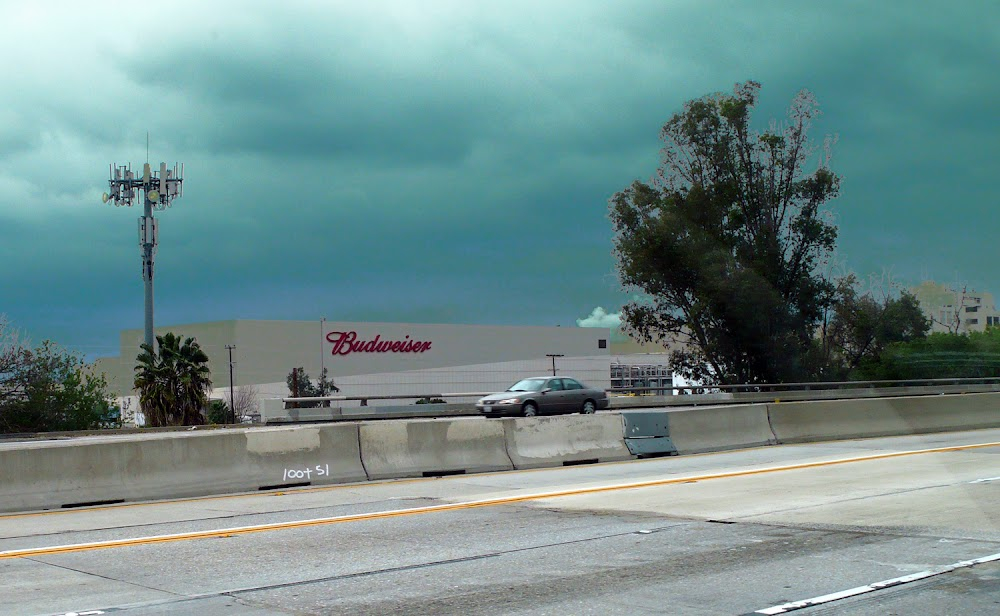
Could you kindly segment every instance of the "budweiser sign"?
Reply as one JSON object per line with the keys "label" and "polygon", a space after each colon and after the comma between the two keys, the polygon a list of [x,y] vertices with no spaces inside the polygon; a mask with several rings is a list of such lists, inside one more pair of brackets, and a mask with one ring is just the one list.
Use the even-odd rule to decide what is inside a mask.
{"label": "budweiser sign", "polygon": [[379,334],[370,340],[359,340],[357,331],[343,332],[334,331],[326,334],[326,340],[332,344],[331,355],[348,355],[352,353],[423,353],[431,348],[432,342],[413,340],[407,335],[403,340],[382,340]]}

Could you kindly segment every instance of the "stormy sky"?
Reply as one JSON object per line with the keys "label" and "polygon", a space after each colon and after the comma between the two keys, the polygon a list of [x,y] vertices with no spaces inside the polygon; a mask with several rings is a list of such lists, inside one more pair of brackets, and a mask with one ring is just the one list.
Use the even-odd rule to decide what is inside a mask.
{"label": "stormy sky", "polygon": [[1000,5],[992,0],[954,2],[476,1],[90,2],[3,0],[0,14],[0,312],[35,341],[49,338],[91,357],[116,354],[118,330],[142,327],[142,286],[136,224],[140,211],[103,205],[109,163],[145,163],[147,131],[151,164],[185,162],[185,195],[161,215],[156,280],[156,325],[244,318],[545,325],[610,322],[624,300],[612,261],[607,200],[635,179],[648,179],[657,168],[660,126],[687,101],[752,78],[763,84],[756,124],[781,116],[798,89],[810,89],[824,108],[813,135],[837,134],[832,169],[843,176],[841,196],[831,204],[840,228],[839,259],[860,275],[888,270],[901,283],[960,280],[982,290],[1000,292],[996,247],[1000,221],[997,198]]}

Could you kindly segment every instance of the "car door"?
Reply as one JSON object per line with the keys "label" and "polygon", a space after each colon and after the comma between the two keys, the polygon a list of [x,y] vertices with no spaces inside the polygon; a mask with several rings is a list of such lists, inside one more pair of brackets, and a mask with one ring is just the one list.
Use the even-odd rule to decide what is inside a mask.
{"label": "car door", "polygon": [[566,396],[567,412],[575,412],[580,411],[587,396],[588,392],[581,383],[571,378],[562,378]]}
{"label": "car door", "polygon": [[544,387],[550,390],[541,396],[540,412],[546,414],[554,414],[566,412],[567,403],[565,399],[565,392],[562,378],[553,378],[548,380]]}

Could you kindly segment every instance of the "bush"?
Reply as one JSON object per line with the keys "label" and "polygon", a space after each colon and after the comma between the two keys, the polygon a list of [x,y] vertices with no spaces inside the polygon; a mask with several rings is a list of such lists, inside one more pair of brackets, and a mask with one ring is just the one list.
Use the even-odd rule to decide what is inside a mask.
{"label": "bush", "polygon": [[225,424],[229,423],[231,416],[229,408],[223,400],[212,400],[206,411],[207,420],[211,424]]}
{"label": "bush", "polygon": [[879,360],[863,364],[859,371],[863,379],[880,380],[896,380],[946,378],[975,378],[1000,377],[1000,328],[991,328],[983,332],[973,332],[969,334],[936,333],[915,341],[892,344],[883,352]]}
{"label": "bush", "polygon": [[46,340],[39,348],[31,349],[21,345],[3,350],[8,359],[13,358],[5,372],[0,373],[0,432],[9,433],[86,430],[121,427],[121,413],[107,390],[107,382],[103,374],[91,374],[79,355],[67,351]]}

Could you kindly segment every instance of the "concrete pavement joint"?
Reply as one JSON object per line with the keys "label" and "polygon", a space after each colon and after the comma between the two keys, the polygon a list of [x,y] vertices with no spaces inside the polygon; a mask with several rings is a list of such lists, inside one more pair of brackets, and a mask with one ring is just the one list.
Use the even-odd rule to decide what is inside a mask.
{"label": "concrete pavement joint", "polygon": [[744,520],[751,520],[754,518],[788,512],[805,510],[828,506],[832,504],[840,504],[850,502],[867,500],[874,497],[881,498],[887,496],[893,496],[933,489],[937,489],[957,486],[963,484],[959,483],[951,484],[939,484],[931,486],[922,486],[913,488],[909,488],[872,495],[839,499],[817,504],[813,504],[772,510],[764,513],[757,513],[734,517],[733,519]]}
{"label": "concrete pavement joint", "polygon": [[77,573],[90,577],[98,578],[139,588],[146,590],[150,590],[180,597],[185,597],[186,595],[163,589],[144,585],[92,572],[82,570],[67,566],[49,562],[35,558],[26,558],[24,559],[43,565]]}
{"label": "concrete pavement joint", "polygon": [[[296,507],[263,511],[240,512],[227,509],[219,509],[205,508],[206,511],[219,513],[219,515],[208,517],[204,516],[190,519],[174,520],[170,523],[188,523],[214,521],[292,513],[323,509],[332,509],[338,507],[357,507],[382,503],[386,499],[380,499],[340,505],[320,505],[308,507]],[[61,535],[79,534],[83,532],[96,532],[109,531],[124,528],[136,529],[146,527],[162,526],[168,522],[147,522],[120,526],[88,528],[84,531],[77,529],[63,530],[45,533],[33,532],[29,534],[0,536],[4,540],[32,537],[53,537]],[[437,501],[441,499],[428,497],[398,497],[387,500],[412,501],[426,500]]]}
{"label": "concrete pavement joint", "polygon": [[[243,604],[255,606],[258,602],[241,598],[239,595],[277,590],[314,584],[343,581],[377,575],[399,573],[432,567],[458,564],[532,551],[637,535],[647,535],[667,530],[684,524],[671,525],[636,531],[628,531],[523,547],[456,558],[350,573],[287,582],[188,595],[163,591],[176,595],[178,599],[166,599],[124,606],[101,608],[107,612],[170,605],[220,597],[228,597]],[[265,604],[269,607],[278,607]]]}

